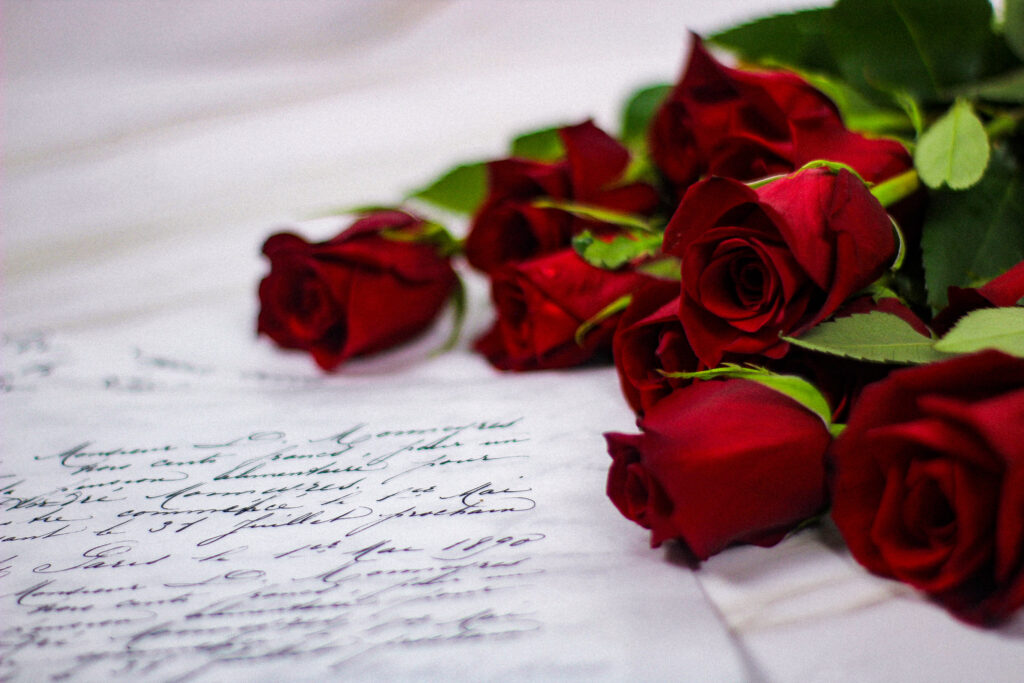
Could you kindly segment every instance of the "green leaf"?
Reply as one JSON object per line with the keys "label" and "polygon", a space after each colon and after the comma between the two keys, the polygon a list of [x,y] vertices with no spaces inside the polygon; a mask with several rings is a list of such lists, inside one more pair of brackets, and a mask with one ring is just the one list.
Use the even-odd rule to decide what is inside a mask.
{"label": "green leaf", "polygon": [[1005,0],[1004,22],[1004,33],[1008,45],[1018,58],[1024,61],[1024,0]]}
{"label": "green leaf", "polygon": [[996,349],[1015,356],[1024,358],[1024,307],[1003,307],[976,310],[969,313],[959,320],[953,328],[941,339],[935,343],[935,349],[947,353],[970,353],[986,349]]}
{"label": "green leaf", "polygon": [[933,349],[933,339],[920,334],[904,320],[895,315],[879,311],[872,311],[865,314],[855,314],[821,323],[797,338],[782,337],[786,341],[809,350],[871,362],[909,364],[931,362],[946,357]]}
{"label": "green leaf", "polygon": [[558,160],[565,156],[565,147],[557,131],[561,128],[557,126],[537,130],[522,134],[512,140],[510,152],[511,156],[531,160],[548,162]]}
{"label": "green leaf", "polygon": [[770,65],[784,65],[809,71],[836,74],[838,70],[826,43],[823,27],[824,20],[829,8],[818,8],[762,18],[712,35],[708,40],[735,53],[745,60]]}
{"label": "green leaf", "polygon": [[460,165],[451,169],[429,185],[413,192],[410,196],[450,211],[461,214],[473,214],[487,194],[487,174],[485,161]]}
{"label": "green leaf", "polygon": [[548,208],[561,210],[580,218],[633,229],[650,232],[657,232],[656,226],[645,218],[631,214],[624,213],[591,205],[562,200],[557,200],[549,198],[542,198],[532,202],[532,205],[538,208]]}
{"label": "green leaf", "polygon": [[946,306],[948,286],[967,287],[977,281],[995,277],[1024,259],[1024,180],[1011,156],[998,150],[991,158],[988,169],[980,183],[963,192],[939,191],[931,193],[921,239],[928,302],[936,311]]}
{"label": "green leaf", "polygon": [[628,146],[637,147],[645,145],[647,132],[650,122],[658,108],[673,88],[668,84],[656,84],[639,89],[632,94],[627,101],[622,113],[621,139]]}
{"label": "green leaf", "polygon": [[847,128],[855,131],[878,134],[908,133],[915,128],[914,112],[903,108],[881,105],[870,99],[841,79],[827,75],[810,72],[800,71],[800,75],[835,103]]}
{"label": "green leaf", "polygon": [[981,82],[965,85],[954,90],[957,95],[1003,103],[1024,103],[1024,68],[1019,68]]}
{"label": "green leaf", "polygon": [[681,281],[681,261],[675,257],[667,256],[663,256],[643,263],[636,267],[637,271],[659,279]]}
{"label": "green leaf", "polygon": [[762,384],[789,397],[820,417],[827,425],[831,425],[831,409],[825,397],[814,384],[798,376],[776,374],[758,366],[742,366],[726,363],[718,367],[708,370],[693,372],[661,373],[668,377],[700,380],[721,379],[745,379]]}
{"label": "green leaf", "polygon": [[914,162],[922,181],[934,190],[945,185],[954,190],[970,188],[982,178],[989,159],[989,141],[983,125],[974,113],[970,103],[959,98],[950,109],[921,135],[914,154]]}
{"label": "green leaf", "polygon": [[615,270],[637,259],[656,254],[661,245],[662,234],[643,231],[632,231],[628,233],[616,235],[609,241],[597,238],[589,231],[585,230],[574,237],[572,244],[575,251],[588,263],[596,267],[608,270]]}
{"label": "green leaf", "polygon": [[924,101],[940,100],[942,90],[953,85],[975,81],[991,72],[992,43],[997,39],[992,32],[992,7],[987,0],[838,0],[824,18],[823,24],[826,41],[840,72],[852,85],[865,92],[875,89],[907,92]]}

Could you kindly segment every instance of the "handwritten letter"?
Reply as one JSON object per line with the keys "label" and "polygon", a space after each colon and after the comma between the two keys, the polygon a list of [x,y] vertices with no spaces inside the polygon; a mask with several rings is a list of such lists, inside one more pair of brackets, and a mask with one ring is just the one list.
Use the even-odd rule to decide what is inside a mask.
{"label": "handwritten letter", "polygon": [[[230,388],[202,384],[224,370],[184,361],[158,363],[135,347],[124,355],[129,373],[77,369],[72,357],[54,358],[61,345],[35,338],[15,348],[3,398],[10,420],[0,486],[0,679],[43,681],[172,681],[484,678],[618,678],[636,670],[638,649],[659,648],[679,630],[650,628],[647,620],[675,604],[688,610],[684,621],[696,640],[725,651],[712,666],[727,679],[737,672],[723,631],[695,588],[689,570],[659,561],[602,496],[607,459],[594,426],[594,452],[579,447],[554,408],[516,399],[548,386],[484,403],[451,387],[439,398],[431,381],[398,394],[357,381],[290,388],[249,384]],[[637,560],[655,564],[644,584],[633,582]],[[53,369],[43,375],[22,370],[43,362]],[[108,378],[133,376],[133,387]]]}

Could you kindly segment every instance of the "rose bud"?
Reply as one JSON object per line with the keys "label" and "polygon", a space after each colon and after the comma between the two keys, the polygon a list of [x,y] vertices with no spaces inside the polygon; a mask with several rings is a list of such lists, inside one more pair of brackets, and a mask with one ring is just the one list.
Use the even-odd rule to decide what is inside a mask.
{"label": "rose bud", "polygon": [[457,286],[457,278],[447,258],[436,245],[415,241],[426,225],[421,219],[400,211],[380,211],[360,219],[342,233],[326,242],[310,243],[295,234],[281,233],[270,236],[262,247],[272,269],[259,285],[260,308],[257,331],[268,336],[281,347],[307,351],[322,369],[333,370],[350,357],[388,349],[420,333],[433,322]]}
{"label": "rose bud", "polygon": [[898,243],[889,216],[860,180],[849,172],[813,168],[770,182],[755,189],[734,180],[714,177],[691,186],[666,228],[663,250],[682,260],[682,289],[679,316],[689,341],[698,358],[709,367],[715,367],[727,353],[757,354],[772,358],[782,358],[790,347],[779,335],[792,335],[828,318],[853,294],[875,281],[895,258]]}
{"label": "rose bud", "polygon": [[600,230],[601,223],[579,218],[561,209],[539,207],[534,204],[541,199],[569,201],[629,214],[648,214],[656,208],[659,199],[655,191],[649,184],[623,182],[623,175],[630,162],[630,155],[625,147],[589,121],[557,131],[565,149],[565,158],[553,163],[514,158],[493,161],[488,164],[488,194],[472,221],[465,245],[467,259],[474,268],[489,272],[505,262],[518,262],[570,246],[572,236],[585,229]]}
{"label": "rose bud", "polygon": [[491,295],[498,315],[493,327],[476,342],[476,349],[485,355],[491,364],[502,370],[529,370],[568,367],[581,364],[601,353],[609,350],[618,316],[613,314],[597,322],[578,344],[575,338],[580,326],[638,287],[647,277],[627,270],[615,271],[604,270],[588,264],[570,248],[520,263],[509,263],[491,273]]}
{"label": "rose bud", "polygon": [[865,390],[845,429],[830,451],[833,518],[855,559],[875,574],[904,581],[926,593],[966,621],[987,624],[1004,619],[1024,603],[1024,361],[993,350],[894,372]]}
{"label": "rose bud", "polygon": [[754,381],[743,379],[700,381],[677,390],[656,404],[639,421],[640,435],[605,434],[612,461],[606,492],[623,516],[651,530],[651,547],[678,537],[697,559],[704,560],[735,543],[752,543],[765,546],[776,544],[786,533],[821,511],[825,501],[824,455],[832,438],[823,420],[791,398]]}
{"label": "rose bud", "polygon": [[687,384],[687,380],[667,377],[661,373],[692,372],[702,368],[687,341],[678,317],[679,297],[679,282],[653,279],[636,292],[620,319],[613,340],[613,355],[622,391],[631,408],[640,415],[678,387]]}
{"label": "rose bud", "polygon": [[961,317],[974,310],[984,308],[1016,306],[1024,297],[1024,260],[979,288],[962,288],[953,286],[948,288],[948,304],[932,321],[937,334],[944,334],[952,328]]}
{"label": "rose bud", "polygon": [[834,104],[826,96],[795,74],[781,71],[750,71],[729,68],[716,61],[707,51],[699,37],[693,35],[691,51],[684,74],[655,115],[650,132],[650,148],[654,162],[679,193],[703,176],[712,175],[749,180],[793,171],[811,160],[827,159],[848,164],[870,182],[886,179],[912,167],[908,151],[898,141],[866,138],[845,128]]}

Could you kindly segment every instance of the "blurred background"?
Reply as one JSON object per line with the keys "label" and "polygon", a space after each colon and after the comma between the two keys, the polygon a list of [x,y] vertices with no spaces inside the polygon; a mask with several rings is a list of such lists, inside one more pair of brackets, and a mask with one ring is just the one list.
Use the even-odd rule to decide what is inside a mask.
{"label": "blurred background", "polygon": [[[592,118],[615,130],[621,100],[640,84],[675,79],[683,65],[688,29],[704,33],[773,11],[819,3],[774,0],[275,0],[10,0],[2,4],[3,133],[2,152],[3,326],[80,326],[136,315],[199,297],[251,297],[261,268],[257,255],[263,237],[277,227],[338,207],[394,202],[457,162],[503,156],[512,135],[537,127]],[[212,278],[211,271],[230,271],[237,276]]]}

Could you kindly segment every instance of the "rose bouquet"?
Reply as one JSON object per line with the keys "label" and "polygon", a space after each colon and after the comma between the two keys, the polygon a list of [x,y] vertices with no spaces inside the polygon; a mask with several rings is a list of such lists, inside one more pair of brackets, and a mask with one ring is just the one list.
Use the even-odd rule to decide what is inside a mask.
{"label": "rose bouquet", "polygon": [[[460,312],[462,288],[452,262],[460,258],[489,279],[496,318],[473,347],[499,370],[530,371],[612,361],[640,433],[605,435],[612,460],[606,493],[623,516],[650,530],[652,546],[673,539],[700,561],[738,542],[768,546],[828,513],[858,561],[872,572],[910,583],[970,623],[997,624],[1024,603],[1024,149],[1024,0],[1007,0],[1000,18],[986,0],[840,0],[830,7],[768,17],[704,38],[695,35],[679,81],[645,87],[629,98],[616,136],[588,121],[526,133],[514,140],[507,158],[457,166],[407,199],[406,207],[366,210],[351,227],[326,243],[312,244],[292,233],[272,235],[263,248],[272,268],[260,286],[259,331],[282,347],[305,350],[327,371],[354,356],[388,349],[429,327],[450,299]],[[465,238],[453,238],[436,217],[468,216]],[[721,62],[708,45],[734,53],[738,66]]]}

